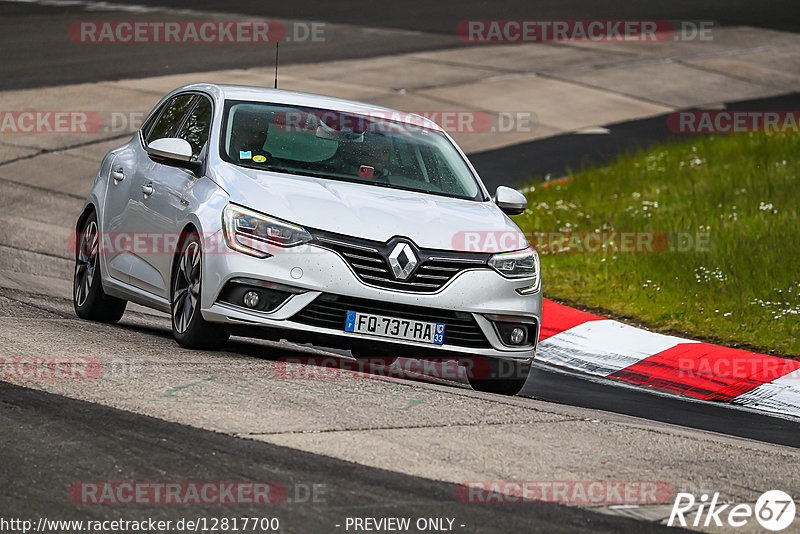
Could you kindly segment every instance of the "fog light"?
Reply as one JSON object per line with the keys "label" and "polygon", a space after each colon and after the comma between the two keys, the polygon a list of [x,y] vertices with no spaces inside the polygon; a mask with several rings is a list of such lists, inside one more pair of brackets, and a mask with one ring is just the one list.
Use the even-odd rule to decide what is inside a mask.
{"label": "fog light", "polygon": [[244,307],[252,311],[271,312],[279,307],[294,295],[303,293],[305,290],[284,285],[255,279],[243,278],[234,278],[226,284],[220,293],[217,301],[240,307]]}
{"label": "fog light", "polygon": [[243,303],[249,308],[253,308],[257,307],[260,301],[259,294],[255,291],[250,290],[244,293],[243,299]]}
{"label": "fog light", "polygon": [[511,330],[511,332],[509,336],[509,340],[511,344],[518,345],[522,343],[525,339],[525,329],[520,327],[516,327]]}
{"label": "fog light", "polygon": [[535,325],[516,322],[508,322],[496,319],[502,319],[502,316],[489,316],[489,318],[495,320],[494,324],[499,337],[503,344],[509,346],[520,347],[532,344],[531,335],[535,335]]}

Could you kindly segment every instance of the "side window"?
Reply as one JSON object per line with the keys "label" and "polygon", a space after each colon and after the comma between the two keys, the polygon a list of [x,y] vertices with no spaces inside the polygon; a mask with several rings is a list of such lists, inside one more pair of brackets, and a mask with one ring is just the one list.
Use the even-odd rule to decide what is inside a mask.
{"label": "side window", "polygon": [[166,104],[164,104],[157,108],[148,116],[146,120],[143,124],[141,128],[143,137],[145,140],[148,136],[148,133],[152,128],[162,111],[166,106]]}
{"label": "side window", "polygon": [[193,109],[189,115],[177,136],[188,141],[192,147],[193,159],[197,159],[209,137],[210,127],[212,115],[212,106],[209,100],[204,97],[199,97],[197,102]]}
{"label": "side window", "polygon": [[195,95],[189,94],[175,96],[165,104],[160,115],[147,134],[146,143],[148,144],[157,139],[174,136],[174,132],[188,107],[195,97]]}

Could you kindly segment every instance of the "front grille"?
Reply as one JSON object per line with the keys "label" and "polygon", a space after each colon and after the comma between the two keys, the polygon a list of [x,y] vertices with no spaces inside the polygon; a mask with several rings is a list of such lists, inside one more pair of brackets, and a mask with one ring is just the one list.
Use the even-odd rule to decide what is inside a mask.
{"label": "front grille", "polygon": [[412,247],[419,260],[417,267],[406,280],[398,280],[394,277],[387,259],[392,249],[402,239],[396,238],[384,243],[352,238],[335,234],[318,232],[314,232],[316,243],[337,253],[346,261],[360,280],[366,284],[388,289],[415,292],[434,292],[440,289],[456,275],[468,269],[487,268],[488,254],[428,250]]}
{"label": "front grille", "polygon": [[443,344],[467,347],[486,348],[491,347],[473,317],[470,313],[415,306],[403,305],[393,303],[333,295],[323,294],[292,317],[292,321],[314,326],[340,330],[344,329],[347,311],[352,311],[408,319],[446,324]]}

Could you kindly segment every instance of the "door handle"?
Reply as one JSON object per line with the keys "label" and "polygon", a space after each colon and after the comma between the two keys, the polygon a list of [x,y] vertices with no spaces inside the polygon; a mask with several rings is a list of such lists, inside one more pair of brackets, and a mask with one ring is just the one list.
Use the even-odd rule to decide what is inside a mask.
{"label": "door handle", "polygon": [[124,180],[125,176],[122,168],[118,169],[111,172],[113,179],[117,182]]}
{"label": "door handle", "polygon": [[142,191],[145,196],[149,196],[153,194],[154,190],[152,184],[147,184],[142,186]]}

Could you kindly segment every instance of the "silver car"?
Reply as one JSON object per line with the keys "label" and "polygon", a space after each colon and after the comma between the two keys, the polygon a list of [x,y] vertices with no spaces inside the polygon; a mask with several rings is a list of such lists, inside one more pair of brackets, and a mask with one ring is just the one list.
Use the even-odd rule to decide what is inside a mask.
{"label": "silver car", "polygon": [[289,340],[348,349],[357,357],[378,357],[389,363],[398,356],[457,360],[467,368],[474,389],[515,395],[525,382],[538,340],[542,302],[539,258],[507,215],[524,212],[526,198],[514,189],[499,186],[493,199],[464,154],[440,127],[419,115],[323,96],[254,87],[196,84],[173,90],[155,107],[131,141],[106,155],[77,222],[74,310],[82,318],[108,322],[119,321],[129,301],[170,313],[175,340],[185,348],[219,348],[233,335]]}

